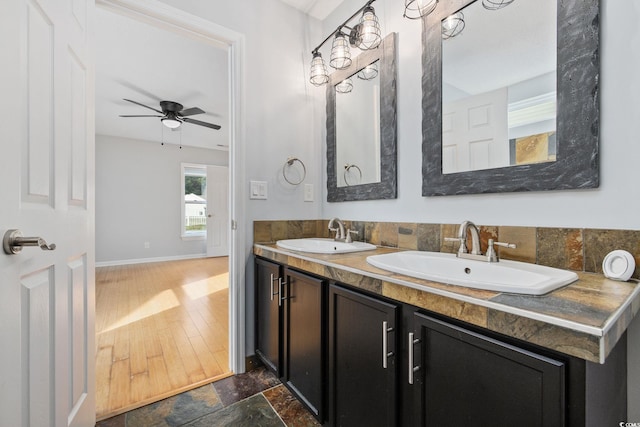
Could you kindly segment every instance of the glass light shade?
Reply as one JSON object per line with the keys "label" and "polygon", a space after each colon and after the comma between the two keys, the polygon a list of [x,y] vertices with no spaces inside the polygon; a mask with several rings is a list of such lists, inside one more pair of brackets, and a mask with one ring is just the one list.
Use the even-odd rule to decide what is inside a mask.
{"label": "glass light shade", "polygon": [[347,78],[335,86],[335,89],[337,93],[347,93],[351,92],[353,88],[353,84],[351,78]]}
{"label": "glass light shade", "polygon": [[311,62],[310,81],[314,86],[320,86],[326,84],[329,80],[328,72],[323,59],[319,52],[315,52],[313,55],[313,58]]}
{"label": "glass light shade", "polygon": [[482,4],[485,9],[490,10],[497,10],[505,7],[512,3],[515,0],[482,0]]}
{"label": "glass light shade", "polygon": [[344,69],[349,67],[352,63],[350,50],[348,42],[344,34],[339,31],[334,38],[331,53],[330,60],[330,64],[332,68],[339,69]]}
{"label": "glass light shade", "polygon": [[442,21],[442,38],[445,40],[456,36],[461,33],[465,26],[464,16],[462,12],[458,12],[449,16]]}
{"label": "glass light shade", "polygon": [[162,124],[171,129],[175,129],[179,127],[180,127],[181,123],[181,121],[180,121],[174,117],[170,117],[161,118]]}
{"label": "glass light shade", "polygon": [[370,64],[358,72],[357,76],[359,79],[366,80],[370,80],[375,78],[378,74],[378,67],[377,62]]}
{"label": "glass light shade", "polygon": [[364,9],[363,14],[360,20],[360,24],[358,27],[358,40],[357,47],[362,50],[369,50],[378,47],[382,40],[379,22],[374,10],[370,5]]}
{"label": "glass light shade", "polygon": [[410,19],[418,19],[429,14],[434,11],[438,3],[438,0],[405,0],[405,6],[404,17]]}

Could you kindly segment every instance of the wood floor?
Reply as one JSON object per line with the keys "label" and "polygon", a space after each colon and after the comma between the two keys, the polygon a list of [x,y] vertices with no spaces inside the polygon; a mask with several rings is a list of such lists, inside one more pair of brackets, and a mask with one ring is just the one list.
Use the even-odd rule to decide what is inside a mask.
{"label": "wood floor", "polygon": [[127,411],[229,375],[228,360],[228,257],[200,259],[96,268],[96,376],[97,386],[96,413],[99,420]]}

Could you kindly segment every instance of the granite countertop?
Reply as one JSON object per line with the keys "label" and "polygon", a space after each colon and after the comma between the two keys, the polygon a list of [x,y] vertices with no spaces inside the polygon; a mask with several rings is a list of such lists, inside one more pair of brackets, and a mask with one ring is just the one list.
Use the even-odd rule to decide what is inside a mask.
{"label": "granite countertop", "polygon": [[254,254],[305,271],[425,309],[484,328],[592,362],[603,363],[640,309],[640,287],[636,281],[622,282],[610,280],[599,274],[578,272],[578,281],[542,296],[511,294],[480,290],[425,280],[394,273],[374,267],[366,262],[366,256],[403,251],[399,249],[380,247],[372,251],[343,254],[316,254],[285,250],[273,244],[254,244]]}

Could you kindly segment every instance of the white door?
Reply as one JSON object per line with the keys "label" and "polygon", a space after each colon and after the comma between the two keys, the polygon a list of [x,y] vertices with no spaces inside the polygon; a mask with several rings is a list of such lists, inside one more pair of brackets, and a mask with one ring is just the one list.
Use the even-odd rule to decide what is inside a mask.
{"label": "white door", "polygon": [[94,175],[93,72],[90,28],[93,18],[94,1],[81,0],[4,0],[0,17],[0,88],[3,100],[0,104],[0,114],[4,117],[0,145],[0,238],[10,229],[18,229],[26,236],[39,236],[56,245],[55,250],[42,250],[38,247],[26,247],[17,254],[8,255],[0,248],[0,426],[25,427],[93,426],[95,422],[94,337]]}
{"label": "white door", "polygon": [[507,109],[507,91],[505,87],[497,90],[469,97],[456,101],[443,104],[443,173],[451,173],[509,166],[509,151]]}
{"label": "white door", "polygon": [[228,187],[228,179],[229,171],[228,167],[216,166],[207,166],[207,256],[211,257],[228,255],[228,242],[230,225],[229,220]]}

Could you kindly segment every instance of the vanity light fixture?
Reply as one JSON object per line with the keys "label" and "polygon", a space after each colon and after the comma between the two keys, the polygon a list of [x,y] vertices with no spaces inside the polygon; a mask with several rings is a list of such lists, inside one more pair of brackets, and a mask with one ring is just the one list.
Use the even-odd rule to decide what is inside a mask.
{"label": "vanity light fixture", "polygon": [[460,34],[463,30],[465,26],[464,16],[462,12],[458,12],[449,16],[442,21],[442,39],[445,40],[452,38]]}
{"label": "vanity light fixture", "polygon": [[310,81],[314,86],[320,86],[326,84],[329,80],[328,72],[321,54],[317,51],[313,51],[313,58],[311,62],[311,66]]}
{"label": "vanity light fixture", "polygon": [[371,80],[378,76],[378,67],[377,62],[368,65],[358,72],[357,77],[362,80]]}
{"label": "vanity light fixture", "polygon": [[364,10],[359,24],[355,28],[356,31],[351,31],[357,35],[356,46],[362,50],[369,50],[378,47],[382,40],[379,22],[374,10],[372,6],[366,6]]}
{"label": "vanity light fixture", "polygon": [[344,69],[349,67],[352,63],[350,50],[349,45],[345,36],[342,32],[338,32],[335,36],[332,46],[330,60],[330,66],[336,69]]}
{"label": "vanity light fixture", "polygon": [[[311,62],[310,82],[317,87],[326,84],[329,80],[326,66],[319,51],[324,44],[333,37],[333,40],[329,63],[330,66],[336,69],[346,69],[352,64],[350,47],[356,47],[361,50],[369,50],[377,48],[380,44],[382,40],[379,22],[378,18],[375,13],[374,8],[370,5],[376,0],[368,0],[367,3],[346,20],[312,51],[313,58]],[[352,28],[346,25],[351,21],[355,19],[361,12],[362,14],[358,23]],[[352,86],[346,91],[340,93],[346,93],[351,91]]]}
{"label": "vanity light fixture", "polygon": [[438,3],[438,0],[405,0],[405,8],[404,12],[403,17],[410,19],[418,19],[427,15],[434,11]]}
{"label": "vanity light fixture", "polygon": [[490,10],[498,10],[503,8],[507,6],[513,2],[515,0],[482,0],[482,4],[485,9]]}
{"label": "vanity light fixture", "polygon": [[353,84],[351,78],[347,78],[335,86],[335,89],[337,93],[349,93],[351,92],[353,88]]}

